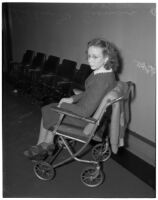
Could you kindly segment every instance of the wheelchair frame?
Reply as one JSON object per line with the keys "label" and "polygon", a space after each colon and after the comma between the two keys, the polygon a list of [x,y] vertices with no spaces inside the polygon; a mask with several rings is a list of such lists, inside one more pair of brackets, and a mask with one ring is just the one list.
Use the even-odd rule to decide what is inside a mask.
{"label": "wheelchair frame", "polygon": [[[91,160],[81,159],[77,157],[83,152],[95,135],[96,130],[107,108],[115,103],[119,101],[125,101],[129,99],[129,97],[131,90],[131,86],[133,86],[133,82],[128,82],[128,91],[126,96],[122,96],[116,99],[112,100],[105,105],[104,106],[98,119],[97,120],[93,118],[86,118],[73,113],[62,108],[56,107],[52,107],[52,110],[59,113],[60,115],[59,119],[53,130],[49,130],[58,137],[58,143],[59,147],[55,154],[54,155],[50,154],[45,160],[35,162],[34,169],[34,171],[36,175],[39,179],[45,180],[49,180],[53,179],[55,174],[54,169],[63,165],[67,163],[72,160],[75,160],[79,162],[91,164],[94,166],[90,166],[84,170],[81,174],[81,180],[86,186],[90,187],[94,187],[98,186],[102,183],[104,179],[104,175],[102,171],[101,170],[101,163],[106,161],[110,158],[111,154],[111,150],[110,148],[108,135],[102,143],[98,143],[93,147],[92,152],[93,160]],[[92,132],[87,136],[72,136],[74,135],[59,130],[59,128],[63,120],[65,115],[68,116],[73,117],[77,119],[83,120],[86,122],[94,124],[94,126]],[[64,160],[52,165],[53,162],[64,147],[65,147],[69,154],[69,157]],[[77,152],[73,153],[71,145],[71,143],[76,141],[84,144],[81,147]]]}

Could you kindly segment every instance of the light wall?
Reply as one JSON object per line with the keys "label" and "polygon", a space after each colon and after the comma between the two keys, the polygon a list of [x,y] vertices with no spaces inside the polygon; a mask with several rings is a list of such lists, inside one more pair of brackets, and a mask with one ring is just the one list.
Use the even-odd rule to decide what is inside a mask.
{"label": "light wall", "polygon": [[[85,49],[88,41],[95,37],[103,37],[108,40],[113,42],[119,48],[124,61],[124,67],[120,79],[127,81],[133,81],[136,85],[136,97],[131,106],[132,119],[129,128],[141,136],[155,143],[155,89],[156,47],[156,33],[155,4],[132,4],[128,3],[112,4],[93,3],[93,4],[62,3],[58,4],[52,3],[33,3],[10,3],[9,6],[12,32],[13,52],[13,56],[14,60],[20,60],[23,54],[26,49],[32,49],[36,51],[44,52],[48,55],[52,54],[61,57],[77,61],[79,67],[81,63],[86,63]],[[132,144],[131,150],[139,156],[139,152],[145,152],[144,147],[140,147],[136,153]]]}

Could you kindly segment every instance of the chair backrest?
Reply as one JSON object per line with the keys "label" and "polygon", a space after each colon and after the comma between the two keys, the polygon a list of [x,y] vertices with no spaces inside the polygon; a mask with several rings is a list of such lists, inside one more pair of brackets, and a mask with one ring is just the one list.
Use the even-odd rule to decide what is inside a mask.
{"label": "chair backrest", "polygon": [[59,64],[60,58],[59,57],[50,55],[46,61],[43,67],[43,72],[46,73],[51,73],[55,74],[57,69],[57,67]]}
{"label": "chair backrest", "polygon": [[116,102],[123,101],[127,101],[129,98],[132,88],[134,85],[132,82],[124,82],[118,81],[118,82],[115,88],[107,94],[104,97],[97,109],[93,116],[93,118],[98,120],[98,124],[90,124],[90,123],[85,127],[83,132],[87,135],[93,132],[94,133],[96,129],[99,124],[99,123],[103,116],[106,111],[107,107],[116,103]]}
{"label": "chair backrest", "polygon": [[75,83],[83,85],[84,84],[87,77],[91,74],[92,70],[89,65],[85,64],[81,64],[80,68],[79,69],[78,71],[77,69],[74,80]]}
{"label": "chair backrest", "polygon": [[40,68],[43,66],[46,59],[46,55],[43,53],[37,52],[37,53],[32,62],[32,67],[35,68],[39,67]]}
{"label": "chair backrest", "polygon": [[31,65],[34,57],[35,55],[35,51],[31,50],[26,50],[26,51],[23,56],[21,64],[24,65]]}
{"label": "chair backrest", "polygon": [[64,78],[71,80],[73,79],[76,69],[76,67],[77,63],[75,61],[64,59],[62,62],[61,66],[60,64],[57,70],[57,75]]}

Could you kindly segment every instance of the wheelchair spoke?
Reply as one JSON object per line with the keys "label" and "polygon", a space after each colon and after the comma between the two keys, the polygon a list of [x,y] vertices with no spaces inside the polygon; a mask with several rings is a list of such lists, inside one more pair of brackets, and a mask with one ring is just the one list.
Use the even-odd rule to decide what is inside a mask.
{"label": "wheelchair spoke", "polygon": [[111,155],[111,150],[108,145],[104,144],[97,144],[97,145],[93,147],[92,152],[92,156],[94,160],[99,161],[105,161],[109,159]]}
{"label": "wheelchair spoke", "polygon": [[52,166],[48,163],[43,161],[40,161],[36,163],[34,167],[34,170],[35,174],[39,179],[44,180],[51,180],[54,176],[55,172],[54,174],[54,170]]}
{"label": "wheelchair spoke", "polygon": [[102,172],[99,169],[99,171],[94,167],[89,167],[85,169],[81,174],[81,180],[86,186],[91,187],[96,187],[100,185],[103,181],[103,177],[104,177]]}

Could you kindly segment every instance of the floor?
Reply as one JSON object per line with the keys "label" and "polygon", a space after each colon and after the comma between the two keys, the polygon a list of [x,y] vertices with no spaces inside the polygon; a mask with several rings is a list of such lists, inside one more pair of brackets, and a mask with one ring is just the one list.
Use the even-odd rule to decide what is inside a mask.
{"label": "floor", "polygon": [[155,190],[149,186],[115,161],[111,159],[104,163],[103,170],[105,174],[105,180],[99,187],[93,188],[86,187],[80,180],[80,173],[87,165],[75,161],[56,169],[56,175],[54,179],[50,181],[43,181],[38,179],[33,172],[33,165],[23,154],[24,150],[28,148],[31,145],[35,144],[37,139],[41,115],[39,106],[37,105],[31,104],[31,98],[22,96],[18,93],[13,93],[13,88],[6,83],[3,86],[3,109],[2,107],[3,114],[3,197],[34,197],[38,198],[42,197],[61,198],[129,198],[151,198],[155,197]]}

